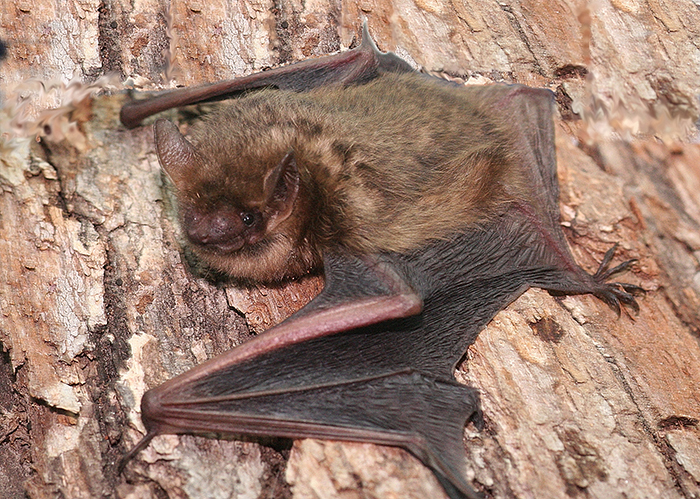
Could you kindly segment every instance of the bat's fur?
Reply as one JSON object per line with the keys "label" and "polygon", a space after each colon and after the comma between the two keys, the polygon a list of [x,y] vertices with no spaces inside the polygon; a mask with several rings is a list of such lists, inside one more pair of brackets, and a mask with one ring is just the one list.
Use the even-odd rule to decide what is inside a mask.
{"label": "bat's fur", "polygon": [[388,73],[367,84],[352,87],[330,86],[304,93],[263,91],[235,101],[207,118],[195,132],[195,147],[200,159],[192,164],[164,164],[178,190],[182,213],[218,210],[221,203],[239,208],[242,213],[265,204],[264,177],[292,150],[302,183],[292,214],[265,233],[262,239],[231,253],[194,245],[201,257],[210,265],[242,280],[271,281],[300,275],[319,265],[323,252],[329,248],[344,248],[357,255],[411,251],[434,239],[440,239],[488,220],[523,191],[522,169],[515,166],[520,160],[508,125],[514,118],[493,112],[492,105],[502,99],[507,87],[464,87],[437,83],[417,73],[399,74]]}
{"label": "bat's fur", "polygon": [[167,120],[156,121],[155,135],[158,157],[177,190],[184,232],[205,262],[242,280],[271,281],[298,276],[323,263],[327,281],[321,294],[295,315],[247,343],[144,394],[141,414],[149,434],[121,461],[125,462],[159,433],[205,431],[295,437],[326,437],[405,446],[431,467],[451,498],[478,497],[463,476],[465,457],[460,438],[467,418],[479,416],[476,391],[454,382],[452,369],[489,319],[531,285],[564,294],[593,293],[619,312],[621,303],[636,310],[638,286],[606,282],[611,275],[628,268],[632,261],[608,268],[615,249],[608,251],[598,271],[590,276],[572,258],[560,227],[551,92],[516,85],[464,87],[421,76],[393,55],[378,52],[365,31],[362,46],[347,53],[266,72],[216,86],[177,91],[121,109],[123,123],[133,125],[146,116],[165,109],[266,86],[280,88],[246,95],[209,116],[194,132],[194,146]]}

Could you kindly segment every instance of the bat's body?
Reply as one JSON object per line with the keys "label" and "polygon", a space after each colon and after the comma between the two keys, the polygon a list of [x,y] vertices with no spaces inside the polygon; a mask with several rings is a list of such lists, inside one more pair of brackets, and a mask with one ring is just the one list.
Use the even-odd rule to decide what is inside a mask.
{"label": "bat's body", "polygon": [[468,418],[480,419],[477,392],[455,382],[452,371],[480,330],[496,313],[532,285],[563,294],[593,293],[618,310],[620,301],[635,308],[634,286],[605,283],[610,274],[628,267],[629,262],[607,272],[611,251],[595,275],[589,275],[573,262],[560,228],[550,92],[521,86],[460,87],[416,73],[393,55],[378,53],[366,34],[362,47],[348,53],[261,74],[203,90],[187,89],[180,99],[166,93],[167,104],[138,103],[122,112],[123,122],[132,123],[153,112],[259,86],[280,86],[241,98],[208,119],[198,130],[193,147],[171,123],[159,120],[154,127],[159,158],[177,190],[185,233],[199,255],[212,266],[245,281],[272,281],[299,276],[322,264],[327,278],[324,291],[301,311],[259,337],[148,392],[142,402],[142,416],[149,433],[143,444],[156,434],[208,431],[368,441],[406,447],[432,468],[451,497],[476,496],[464,479],[463,427]]}
{"label": "bat's body", "polygon": [[[344,248],[356,255],[412,251],[432,240],[443,238],[487,220],[504,209],[505,204],[531,197],[527,171],[518,165],[524,160],[513,142],[515,125],[504,100],[513,97],[514,89],[504,86],[463,88],[413,72],[383,74],[365,85],[322,87],[303,93],[271,89],[239,100],[207,119],[196,132],[197,158],[184,168],[166,168],[179,191],[183,213],[215,213],[218,207],[236,206],[240,212],[263,211],[256,206],[265,205],[265,176],[292,150],[294,166],[299,172],[300,191],[293,201],[298,205],[285,220],[278,220],[274,234],[269,229],[267,237],[236,252],[208,251],[205,245],[194,246],[211,264],[238,278],[265,281],[297,276],[320,264],[322,254],[331,249]],[[163,121],[156,130],[166,145],[179,139],[179,131]],[[520,88],[514,92],[526,91],[533,98],[549,99],[548,91]],[[426,116],[425,101],[431,101],[432,112]],[[439,117],[440,126],[435,127],[434,115]]]}

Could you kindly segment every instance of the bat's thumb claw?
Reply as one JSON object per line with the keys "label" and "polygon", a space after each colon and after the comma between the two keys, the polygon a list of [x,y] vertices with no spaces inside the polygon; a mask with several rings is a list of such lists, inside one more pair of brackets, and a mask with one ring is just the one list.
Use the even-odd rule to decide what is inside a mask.
{"label": "bat's thumb claw", "polygon": [[151,429],[136,445],[121,458],[117,464],[117,474],[121,475],[129,461],[137,454],[146,447],[147,447],[150,442],[158,433],[156,430]]}

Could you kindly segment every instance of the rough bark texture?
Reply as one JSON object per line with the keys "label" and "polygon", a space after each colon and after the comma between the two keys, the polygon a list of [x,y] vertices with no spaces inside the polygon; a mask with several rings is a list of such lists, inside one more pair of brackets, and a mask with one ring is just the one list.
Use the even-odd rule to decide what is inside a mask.
{"label": "rough bark texture", "polygon": [[[379,446],[308,440],[267,442],[160,436],[118,477],[114,463],[142,434],[137,405],[143,392],[281,320],[311,298],[322,285],[316,277],[279,289],[238,290],[201,270],[181,246],[170,197],[164,189],[148,126],[128,132],[117,123],[118,108],[126,98],[122,84],[149,89],[211,81],[335,51],[355,43],[363,16],[380,47],[410,57],[427,70],[475,81],[512,81],[551,88],[557,93],[560,113],[557,128],[563,223],[577,260],[591,270],[613,243],[620,242],[619,259],[639,258],[637,271],[626,278],[649,289],[637,317],[619,317],[591,296],[557,299],[533,289],[494,319],[468,353],[457,378],[480,389],[487,424],[483,432],[467,427],[468,476],[489,497],[691,498],[700,496],[700,147],[689,134],[697,117],[700,88],[700,7],[691,0],[492,1],[366,0],[355,2],[188,1],[173,2],[110,0],[55,3],[19,0],[0,6],[0,36],[9,48],[0,66],[3,106],[0,115],[0,417],[0,487],[3,497],[238,498],[442,497],[434,477],[405,451]],[[87,97],[100,87],[114,94]]]}

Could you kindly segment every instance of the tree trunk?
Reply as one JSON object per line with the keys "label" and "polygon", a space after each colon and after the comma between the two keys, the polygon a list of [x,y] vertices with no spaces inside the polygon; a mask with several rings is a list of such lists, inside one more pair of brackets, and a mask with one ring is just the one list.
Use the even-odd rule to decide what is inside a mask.
{"label": "tree trunk", "polygon": [[617,315],[592,296],[557,298],[533,289],[495,317],[468,352],[456,378],[479,389],[486,422],[484,430],[466,427],[467,477],[489,497],[690,498],[700,496],[700,145],[691,141],[700,90],[700,8],[690,0],[592,0],[588,2],[475,1],[243,2],[172,2],[110,0],[57,3],[18,1],[3,4],[0,35],[9,50],[0,65],[3,103],[0,116],[0,343],[0,487],[3,497],[235,498],[443,497],[433,475],[407,452],[389,447],[315,440],[219,440],[188,436],[160,436],[118,475],[115,461],[144,434],[138,411],[144,391],[246,340],[300,308],[322,288],[322,280],[314,276],[279,288],[238,289],[210,274],[183,247],[171,196],[164,187],[148,125],[128,131],[118,123],[118,108],[127,100],[126,87],[148,90],[214,81],[344,49],[357,42],[363,17],[381,50],[393,50],[431,72],[475,82],[505,81],[552,88],[558,99],[557,135],[562,221],[576,260],[591,271],[611,245],[620,242],[617,259],[638,258],[634,272],[625,278],[648,289],[638,316]]}

